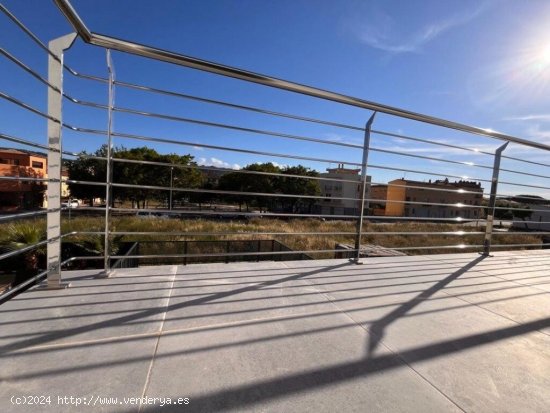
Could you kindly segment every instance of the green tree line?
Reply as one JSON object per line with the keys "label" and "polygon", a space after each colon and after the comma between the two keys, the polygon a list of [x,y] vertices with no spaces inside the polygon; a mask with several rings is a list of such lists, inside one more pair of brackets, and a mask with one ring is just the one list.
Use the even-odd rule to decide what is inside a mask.
{"label": "green tree line", "polygon": [[[240,211],[253,207],[268,211],[276,210],[294,213],[312,210],[315,199],[298,197],[301,195],[315,196],[321,194],[318,181],[301,177],[317,177],[320,173],[302,165],[281,167],[270,163],[254,163],[243,168],[241,173],[237,171],[225,173],[217,178],[203,172],[194,160],[193,155],[160,154],[154,149],[143,147],[128,149],[119,147],[113,149],[112,187],[112,200],[120,202],[129,201],[134,208],[147,208],[149,201],[168,202],[169,189],[162,190],[149,187],[175,188],[172,194],[173,202],[198,204],[199,209],[205,204],[217,203],[238,205]],[[90,182],[105,183],[107,171],[106,165],[107,148],[105,145],[92,153],[83,152],[74,160],[65,161],[71,181],[80,181],[68,183],[72,197],[81,199],[92,205],[95,198],[105,199],[105,185],[85,184],[79,182]],[[253,193],[249,195],[226,193],[217,193],[217,191]],[[296,195],[293,197],[276,196],[277,194]],[[273,194],[273,196],[257,195],[260,193]],[[190,189],[194,191],[182,191],[177,189]],[[120,184],[133,186],[129,187],[117,186]],[[283,176],[275,176],[270,174],[279,174]]]}

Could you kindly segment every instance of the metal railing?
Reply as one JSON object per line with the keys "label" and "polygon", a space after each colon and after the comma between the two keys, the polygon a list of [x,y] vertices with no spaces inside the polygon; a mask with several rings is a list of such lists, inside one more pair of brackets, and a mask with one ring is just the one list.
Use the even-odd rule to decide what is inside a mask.
{"label": "metal railing", "polygon": [[[165,235],[190,241],[194,237],[319,237],[353,240],[355,261],[360,263],[362,242],[369,237],[435,237],[439,236],[482,237],[482,241],[473,244],[388,246],[402,251],[477,250],[488,256],[492,248],[545,247],[545,242],[492,244],[493,236],[530,235],[529,231],[501,232],[493,230],[495,215],[498,211],[545,213],[544,207],[497,203],[499,198],[509,198],[509,194],[499,193],[498,187],[535,189],[550,192],[550,172],[545,171],[550,165],[532,158],[524,158],[504,152],[510,144],[548,155],[550,146],[513,136],[417,113],[321,89],[271,77],[92,32],[67,0],[53,0],[77,32],[50,41],[48,46],[1,3],[0,10],[12,24],[48,55],[48,77],[44,77],[2,44],[0,53],[7,61],[45,86],[49,98],[46,112],[0,90],[0,98],[15,107],[46,120],[48,125],[48,138],[46,144],[0,131],[0,139],[21,146],[36,148],[48,152],[48,177],[0,176],[0,182],[34,182],[47,184],[47,209],[0,215],[0,223],[47,215],[47,236],[45,241],[0,254],[1,261],[47,245],[47,266],[32,278],[33,282],[47,275],[49,288],[62,288],[61,268],[69,262],[81,260],[103,260],[105,275],[109,275],[112,260],[164,258],[231,257],[229,252],[195,254],[117,254],[113,247],[114,237],[152,237]],[[168,63],[288,93],[288,99],[298,96],[361,110],[365,126],[281,110],[120,80],[115,77],[111,50]],[[260,179],[274,179],[310,182],[324,189],[306,193],[237,188],[176,187],[172,183],[173,170],[212,172],[211,166],[170,161],[140,160],[117,156],[114,140],[220,151],[230,154],[245,155],[266,161],[303,162],[309,165],[344,165],[357,168],[354,176],[338,166],[332,174],[304,173],[289,174],[282,170],[271,171],[248,169],[217,168],[216,173]],[[135,214],[136,210],[116,203],[119,190],[169,192],[169,205],[164,208],[141,208],[139,212],[186,218],[249,218],[302,219],[339,220],[349,222],[338,231],[287,231],[128,231],[112,227],[114,217]],[[104,163],[105,180],[65,179],[68,184],[104,187],[104,206],[79,207],[74,213],[100,213],[104,217],[103,230],[62,232],[63,209],[61,203],[62,164],[68,159],[85,159]],[[201,116],[172,114],[115,104],[114,92],[123,90],[168,98],[199,105],[205,109],[216,108],[299,124],[300,132],[277,130],[277,122],[260,127],[203,116],[209,111],[201,110]],[[291,149],[271,151],[258,144],[239,145],[221,144],[198,138],[161,136],[124,128],[114,130],[112,121],[121,116],[220,131],[293,145]],[[489,150],[452,143],[446,140],[412,136],[373,127],[381,116],[428,124],[437,128],[504,142],[503,146]],[[106,77],[80,73],[64,63],[64,53],[78,37],[86,43],[104,48],[107,56]],[[228,204],[225,210],[203,209],[191,204],[186,208],[173,208],[173,194],[189,197],[200,195],[223,199],[238,198],[260,201],[255,211],[237,211]],[[158,185],[156,181],[138,184],[116,181],[117,170],[137,165],[142,168],[166,168],[170,173],[170,186]],[[61,257],[62,239],[85,235],[102,238],[103,255],[94,257]],[[77,80],[84,79],[107,87],[106,104],[78,98],[64,91],[63,72]],[[62,150],[63,131],[82,137],[91,135],[105,140],[105,151],[101,155]],[[94,129],[63,119],[62,101],[75,106],[100,111],[105,129]],[[423,222],[437,224],[476,223],[475,229],[386,231],[374,226],[373,222],[396,223]],[[320,127],[360,134],[362,143],[329,139],[316,131]],[[336,253],[335,247],[264,252],[270,255]],[[272,206],[284,199],[308,203],[309,207],[290,211]],[[398,178],[410,173],[417,179],[388,181],[389,173]],[[419,146],[413,148],[387,145],[395,140]],[[521,223],[550,224],[546,221],[521,219]],[[329,192],[329,186],[346,187],[348,191]],[[474,176],[461,176],[463,169],[474,171]],[[540,200],[529,195],[521,195],[523,200]],[[537,167],[536,171],[522,169],[521,165]],[[302,133],[308,126],[314,128],[313,133]],[[515,167],[500,167],[504,160]],[[484,159],[479,163],[471,161],[473,156]],[[428,148],[439,148],[437,157]],[[467,182],[449,183],[448,178]],[[400,193],[399,197],[390,197],[389,193]],[[499,174],[506,174],[507,178],[499,180]],[[265,254],[258,250],[249,255]],[[481,185],[491,186],[486,192]],[[7,293],[14,294],[20,286]]]}

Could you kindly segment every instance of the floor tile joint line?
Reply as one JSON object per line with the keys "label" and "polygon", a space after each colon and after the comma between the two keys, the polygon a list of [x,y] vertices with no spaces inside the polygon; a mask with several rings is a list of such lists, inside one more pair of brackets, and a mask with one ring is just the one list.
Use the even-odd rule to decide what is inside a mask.
{"label": "floor tile joint line", "polygon": [[[468,413],[460,405],[428,379],[425,377],[418,371],[397,351],[393,349],[383,342],[381,337],[379,343],[384,346],[389,351],[396,356],[414,373],[451,403],[457,407],[461,412]],[[355,320],[348,312],[337,305],[328,294],[320,290],[306,278],[301,279],[307,282],[312,287],[329,302],[356,325],[367,333],[369,334],[373,334],[368,328]]]}
{"label": "floor tile joint line", "polygon": [[[151,376],[154,363],[159,346],[160,340],[161,339],[167,312],[169,307],[170,301],[172,294],[175,281],[178,271],[178,267],[179,266],[175,265],[173,271],[173,275],[170,286],[170,291],[168,296],[166,300],[165,310],[162,316],[161,322],[159,327],[157,339],[146,376],[141,398],[142,399],[145,397],[150,381]],[[137,412],[141,412],[142,406],[141,401]]]}

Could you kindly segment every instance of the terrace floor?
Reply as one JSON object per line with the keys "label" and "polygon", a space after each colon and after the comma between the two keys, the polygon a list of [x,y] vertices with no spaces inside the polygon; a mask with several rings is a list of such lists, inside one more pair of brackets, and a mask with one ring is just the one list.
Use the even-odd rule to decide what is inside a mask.
{"label": "terrace floor", "polygon": [[[129,412],[185,411],[324,412],[549,412],[550,404],[550,251],[497,252],[494,257],[484,258],[476,254],[463,254],[370,258],[361,266],[338,260],[168,266],[118,270],[111,279],[94,278],[95,271],[64,273],[73,286],[65,290],[49,291],[33,289],[0,306],[0,412],[52,411]],[[143,397],[189,398],[189,405],[160,405],[160,401],[145,400],[141,407],[122,398]],[[12,396],[51,396],[39,406],[15,405]],[[57,396],[78,397],[89,406],[77,406]]]}

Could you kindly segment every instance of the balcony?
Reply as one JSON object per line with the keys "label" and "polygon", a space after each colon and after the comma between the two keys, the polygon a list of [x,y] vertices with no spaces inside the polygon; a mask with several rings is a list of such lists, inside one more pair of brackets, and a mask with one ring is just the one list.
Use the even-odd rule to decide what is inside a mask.
{"label": "balcony", "polygon": [[[459,254],[373,258],[359,266],[344,260],[329,260],[163,266],[116,270],[111,279],[95,279],[96,271],[82,271],[63,274],[72,287],[62,290],[31,289],[0,307],[2,372],[1,405],[4,412],[25,411],[28,406],[10,405],[10,396],[50,395],[53,403],[40,411],[80,411],[89,407],[58,404],[58,396],[74,396],[94,405],[97,411],[137,412],[137,404],[127,405],[123,398],[189,398],[185,410],[201,412],[252,411],[361,411],[368,407],[382,412],[425,411],[546,411],[550,403],[550,266],[550,253],[520,251],[487,258],[476,254]],[[150,404],[144,399],[141,412],[158,411],[160,403]],[[183,406],[166,406],[162,411],[181,411]]]}
{"label": "balcony", "polygon": [[[45,42],[0,3],[1,23],[32,43],[48,66],[47,74],[29,65],[22,50],[11,50],[7,40],[0,51],[11,72],[4,78],[37,82],[41,87],[0,91],[0,104],[23,121],[1,123],[0,141],[36,154],[48,171],[34,177],[13,172],[0,175],[0,188],[34,187],[33,198],[6,208],[0,216],[0,275],[16,278],[0,295],[1,412],[28,411],[34,403],[43,411],[157,412],[160,408],[167,411],[384,411],[546,412],[550,410],[550,236],[547,200],[550,180],[547,144],[401,109],[91,32],[68,0],[54,1],[75,32]],[[151,64],[154,82],[115,76],[117,62],[127,69],[135,62]],[[244,167],[235,161],[197,161],[197,150],[248,157]],[[94,58],[92,50],[101,53],[102,74],[72,68]],[[334,185],[336,175],[343,194],[329,198],[341,211],[327,205],[326,185]],[[393,122],[425,132],[426,136],[393,132]],[[69,191],[89,201],[89,205],[61,197]],[[48,207],[21,209],[41,197]],[[10,238],[21,223],[20,238]],[[392,256],[375,256],[378,249]],[[35,132],[48,129],[46,137]]]}

